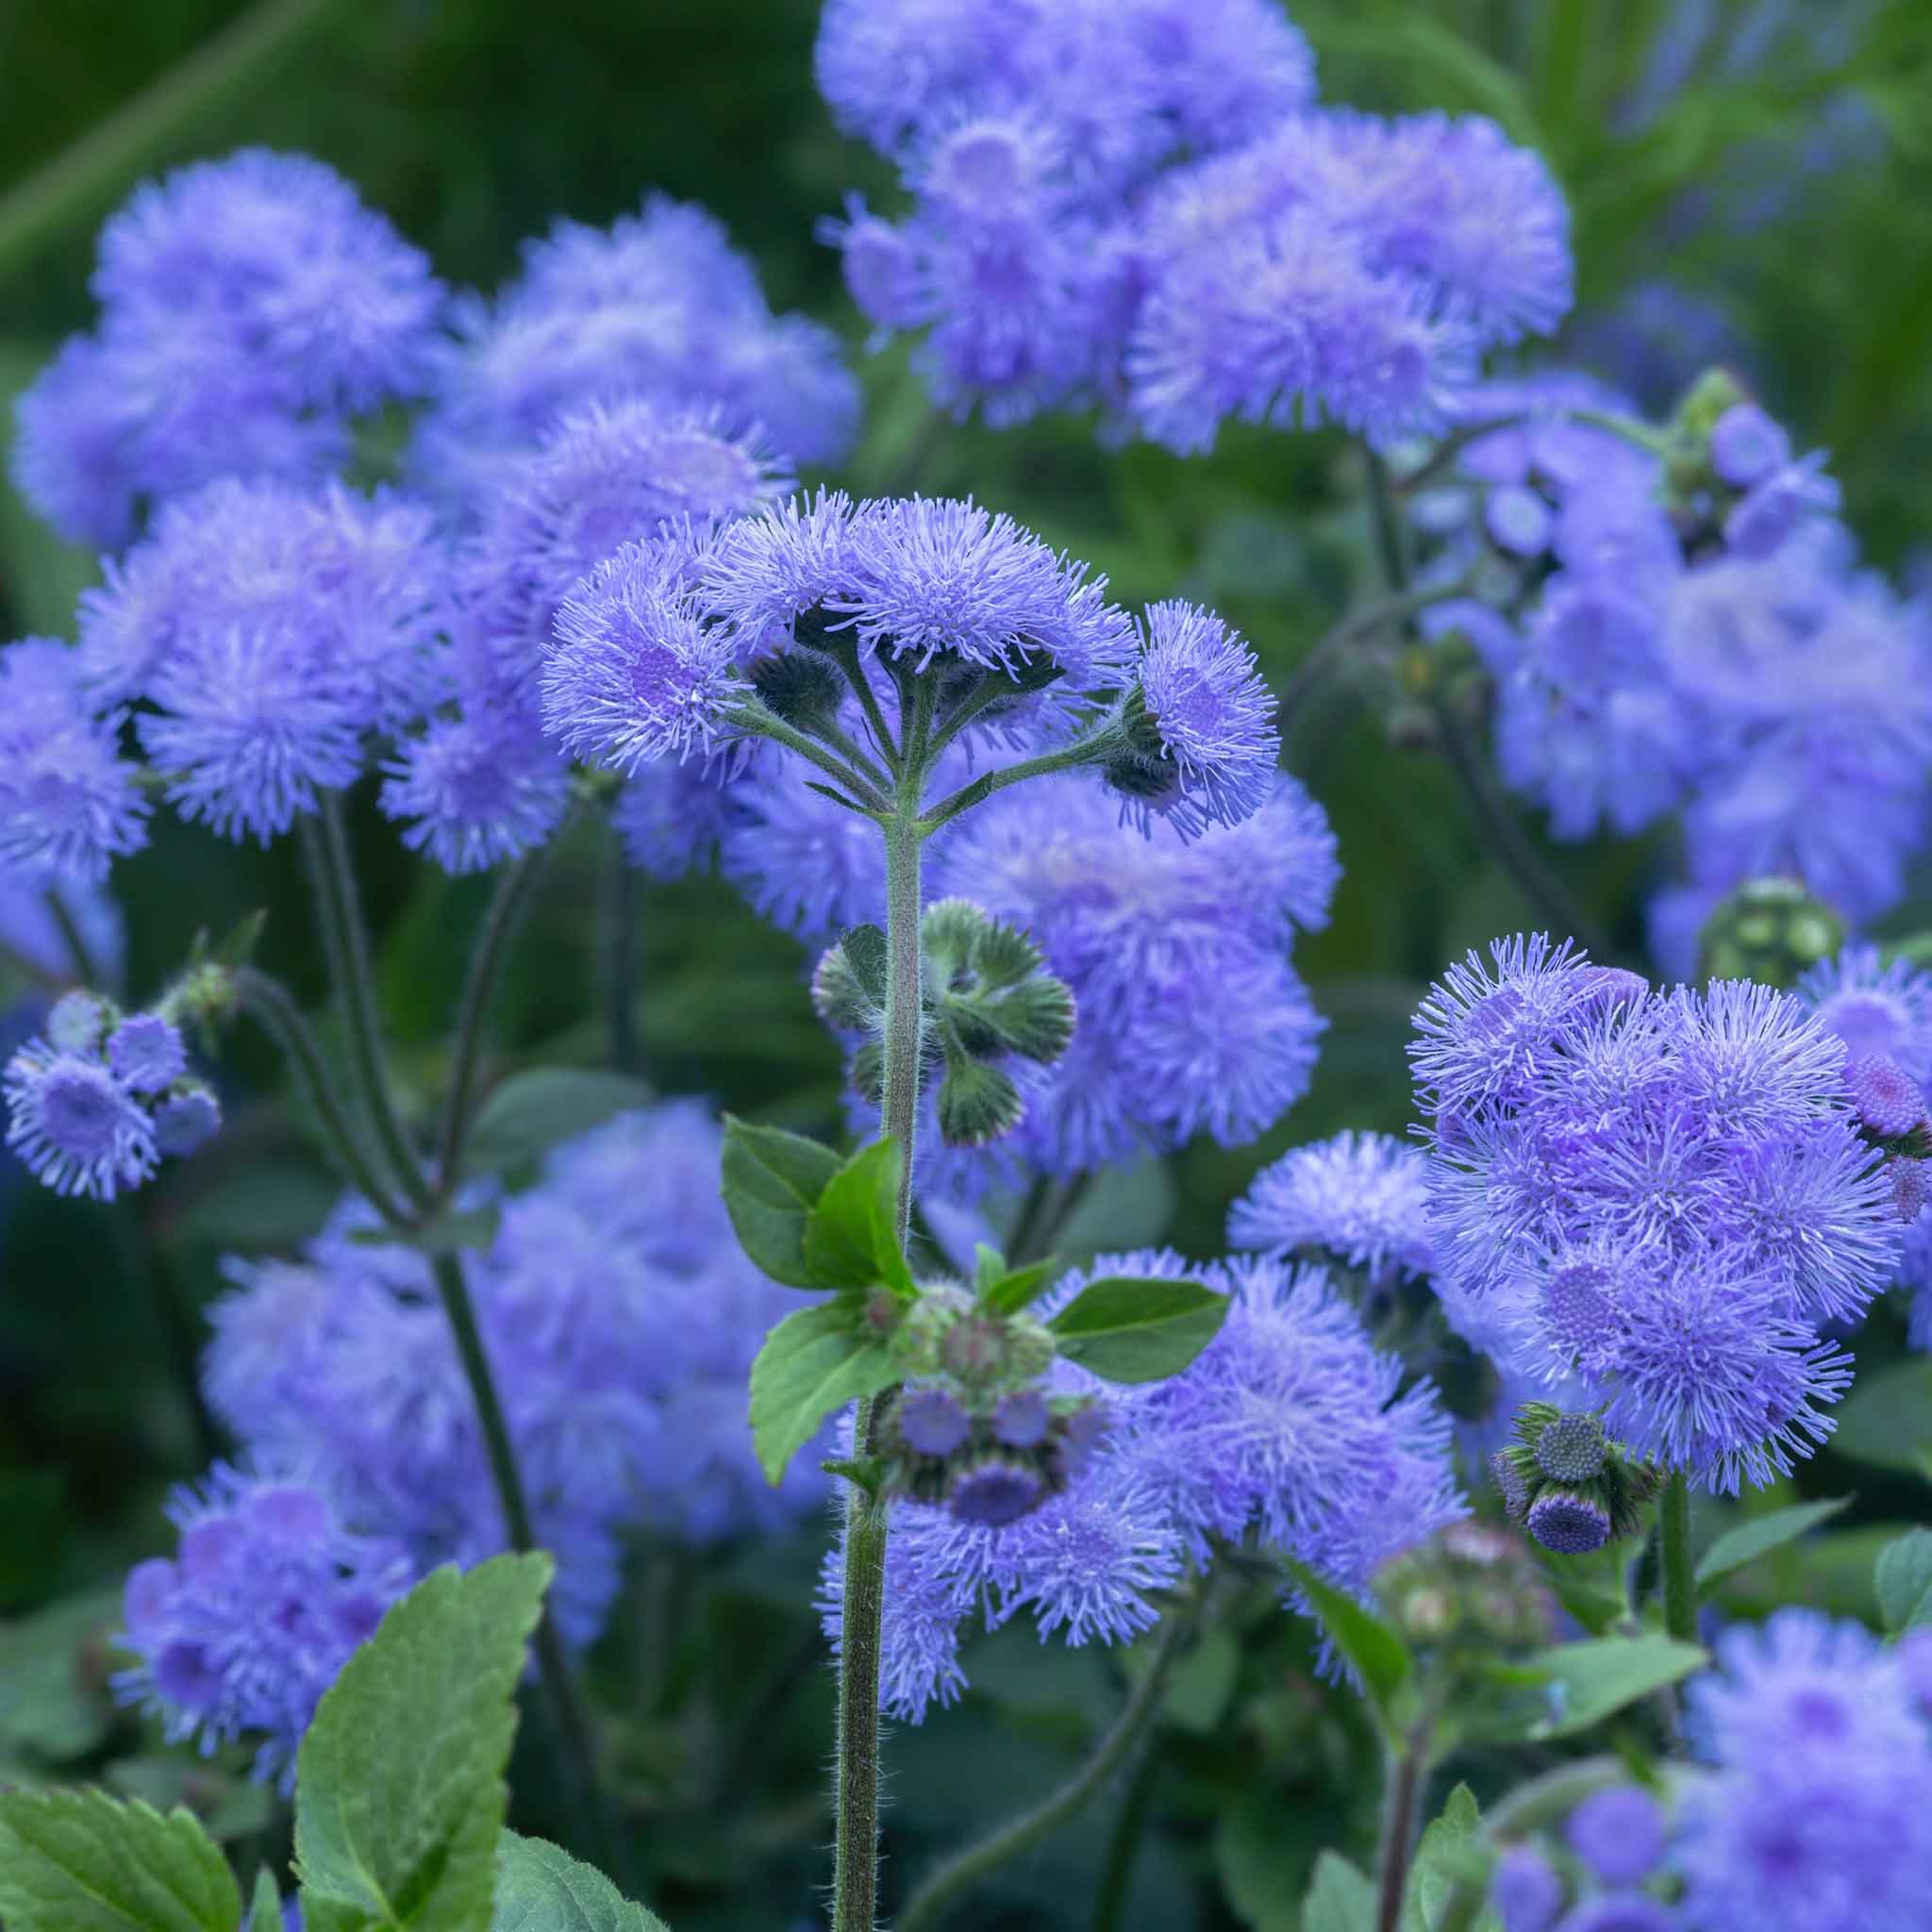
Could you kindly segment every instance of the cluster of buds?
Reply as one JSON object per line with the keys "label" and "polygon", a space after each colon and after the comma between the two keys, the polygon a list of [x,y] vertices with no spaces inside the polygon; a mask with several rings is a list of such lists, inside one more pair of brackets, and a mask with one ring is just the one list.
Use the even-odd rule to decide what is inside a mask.
{"label": "cluster of buds", "polygon": [[1810,896],[1802,883],[1790,877],[1767,876],[1744,881],[1714,908],[1699,934],[1699,977],[1706,979],[1750,979],[1766,986],[1788,989],[1813,966],[1837,953],[1845,939],[1843,923],[1829,907]]}
{"label": "cluster of buds", "polygon": [[1566,1412],[1545,1402],[1525,1403],[1515,1421],[1515,1441],[1491,1456],[1491,1468],[1508,1515],[1546,1549],[1566,1555],[1589,1553],[1644,1528],[1643,1509],[1660,1485],[1661,1473],[1608,1438],[1595,1414]]}
{"label": "cluster of buds", "polygon": [[1806,514],[1836,508],[1840,492],[1824,472],[1823,453],[1796,458],[1788,433],[1759,405],[1734,375],[1720,367],[1707,372],[1685,394],[1665,431],[1663,499],[1688,553],[1722,544],[1749,556],[1770,555]]}
{"label": "cluster of buds", "polygon": [[[979,1147],[1012,1130],[1024,1114],[1024,1101],[1005,1062],[1015,1059],[1047,1066],[1060,1058],[1073,1038],[1075,1002],[1068,985],[1046,971],[1041,953],[1028,938],[965,899],[947,898],[928,906],[922,916],[923,1075],[937,1084],[936,1100],[941,1135],[950,1146]],[[829,1025],[860,1041],[850,1066],[855,1091],[876,1106],[880,1102],[887,988],[887,941],[877,926],[862,925],[848,932],[820,958],[812,982],[814,1005]]]}
{"label": "cluster of buds", "polygon": [[1494,1528],[1468,1522],[1450,1524],[1388,1560],[1375,1574],[1372,1586],[1386,1613],[1415,1649],[1429,1652],[1527,1652],[1555,1641],[1555,1605],[1536,1562],[1518,1538]]}
{"label": "cluster of buds", "polygon": [[1884,1157],[1896,1211],[1901,1222],[1913,1222],[1931,1196],[1932,1121],[1928,1121],[1924,1091],[1907,1070],[1888,1054],[1874,1053],[1852,1057],[1844,1068],[1843,1081],[1863,1140]]}
{"label": "cluster of buds", "polygon": [[890,1347],[908,1379],[887,1402],[879,1419],[877,1449],[884,1464],[880,1491],[945,1507],[960,1522],[997,1527],[1024,1517],[1075,1478],[1108,1425],[1105,1405],[1089,1396],[1050,1393],[1042,1381],[1058,1352],[1051,1330],[1024,1313],[993,1313],[958,1286],[928,1286],[897,1321]]}

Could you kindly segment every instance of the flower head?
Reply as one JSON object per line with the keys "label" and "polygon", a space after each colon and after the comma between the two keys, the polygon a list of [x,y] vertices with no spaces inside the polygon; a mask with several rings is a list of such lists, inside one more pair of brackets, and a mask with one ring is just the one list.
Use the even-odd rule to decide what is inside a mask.
{"label": "flower head", "polygon": [[40,1179],[59,1193],[112,1201],[119,1191],[142,1185],[158,1162],[153,1123],[125,1084],[98,1058],[35,1041],[16,1051],[6,1069],[5,1092],[9,1114],[8,1142]]}
{"label": "flower head", "polygon": [[1261,1173],[1231,1211],[1227,1238],[1237,1247],[1280,1254],[1305,1247],[1323,1247],[1345,1263],[1378,1276],[1388,1273],[1417,1278],[1433,1271],[1434,1256],[1427,1223],[1428,1160],[1419,1148],[1389,1136],[1348,1132],[1295,1149]]}
{"label": "flower head", "polygon": [[180,1033],[171,1022],[154,1013],[139,1013],[122,1021],[107,1040],[108,1063],[115,1077],[133,1091],[144,1094],[158,1093],[170,1086],[187,1070],[187,1053]]}

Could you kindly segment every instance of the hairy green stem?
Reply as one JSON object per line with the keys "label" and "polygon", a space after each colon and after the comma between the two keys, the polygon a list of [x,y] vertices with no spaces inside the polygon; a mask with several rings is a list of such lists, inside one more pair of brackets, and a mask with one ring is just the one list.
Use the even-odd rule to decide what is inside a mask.
{"label": "hairy green stem", "polygon": [[848,793],[853,801],[869,813],[881,816],[891,812],[891,802],[861,774],[841,761],[827,747],[781,719],[759,700],[754,700],[739,705],[725,721],[744,735],[770,738],[812,764]]}
{"label": "hairy green stem", "polygon": [[240,1008],[266,1030],[291,1068],[335,1157],[349,1182],[391,1224],[401,1222],[386,1181],[380,1178],[338,1097],[321,1046],[292,996],[281,983],[257,969],[246,965],[235,968],[234,982]]}
{"label": "hairy green stem", "polygon": [[473,1120],[473,1100],[486,1036],[489,1013],[513,939],[528,911],[551,848],[546,843],[521,857],[501,875],[471,953],[454,1039],[450,1080],[441,1110],[436,1191],[446,1200],[458,1184],[466,1140]]}
{"label": "hairy green stem", "polygon": [[364,1108],[403,1195],[419,1215],[433,1207],[434,1194],[402,1127],[390,1092],[372,967],[340,795],[325,791],[319,812],[300,819],[317,891],[319,915],[336,994],[342,1004],[352,1064]]}
{"label": "hairy green stem", "polygon": [[11,273],[43,242],[102,212],[191,125],[225,101],[245,91],[260,94],[274,68],[292,56],[341,0],[264,0],[208,41],[0,200],[0,276]]}
{"label": "hairy green stem", "polygon": [[1377,1866],[1376,1932],[1400,1932],[1407,1875],[1416,1841],[1418,1810],[1428,1762],[1426,1738],[1421,1726],[1402,1740],[1390,1753]]}
{"label": "hairy green stem", "polygon": [[1485,1865],[1481,1876],[1459,1877],[1436,1925],[1435,1932],[1472,1932],[1487,1902],[1489,1870],[1497,1849],[1564,1818],[1585,1799],[1605,1789],[1626,1781],[1631,1774],[1624,1761],[1610,1755],[1567,1763],[1519,1788],[1493,1809],[1478,1842]]}
{"label": "hairy green stem", "polygon": [[1064,747],[979,775],[925,812],[919,824],[929,833],[1000,791],[1030,779],[1100,762],[1130,748],[1125,732],[1111,721],[1089,736]]}
{"label": "hairy green stem", "polygon": [[1658,1496],[1659,1559],[1666,1629],[1671,1639],[1694,1644],[1698,1639],[1697,1594],[1690,1551],[1689,1486],[1684,1470],[1674,1470]]}
{"label": "hairy green stem", "polygon": [[[879,1680],[888,1525],[885,1506],[857,1482],[846,1483],[843,1581],[837,1729],[835,1864],[832,1924],[835,1932],[874,1932],[876,1911],[879,1754]],[[874,1404],[870,1397],[858,1404],[854,1443],[862,1451],[872,1436]]]}
{"label": "hairy green stem", "polygon": [[917,1888],[898,1922],[898,1932],[933,1932],[955,1898],[1054,1832],[1074,1816],[1128,1759],[1159,1709],[1173,1668],[1194,1625],[1192,1614],[1172,1611],[1163,1624],[1154,1657],[1113,1724],[1074,1776],[1047,1798],[943,1862]]}

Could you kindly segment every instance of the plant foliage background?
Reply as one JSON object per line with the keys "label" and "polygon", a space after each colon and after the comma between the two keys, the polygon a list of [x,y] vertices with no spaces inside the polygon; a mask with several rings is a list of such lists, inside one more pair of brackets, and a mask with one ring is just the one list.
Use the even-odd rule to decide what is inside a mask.
{"label": "plant foliage background", "polygon": [[[809,77],[813,0],[330,0],[293,57],[170,125],[128,131],[114,116],[241,15],[226,0],[19,0],[0,8],[0,391],[16,389],[87,314],[92,233],[141,174],[251,142],[310,151],[339,168],[456,282],[491,288],[556,213],[603,225],[656,189],[706,204],[757,262],[774,308],[802,308],[847,335],[866,392],[864,441],[840,479],[856,491],[971,492],[1108,573],[1123,602],[1182,594],[1214,606],[1249,635],[1274,684],[1364,586],[1370,548],[1341,439],[1240,431],[1205,459],[1097,446],[1087,425],[1050,416],[1000,435],[935,420],[900,351],[872,358],[814,224],[878,165],[835,133]],[[1574,208],[1580,302],[1556,358],[1581,359],[1662,406],[1707,362],[1729,359],[1800,443],[1827,446],[1872,560],[1894,574],[1932,575],[1932,15],[1915,0],[1816,7],[1722,0],[1298,0],[1329,94],[1366,108],[1481,110],[1550,160]],[[190,1803],[243,1858],[280,1846],[287,1818],[235,1765],[168,1751],[106,1694],[118,1584],[129,1562],[164,1545],[163,1491],[203,1465],[207,1444],[165,1364],[195,1349],[219,1253],[286,1250],[315,1227],[336,1190],[244,1038],[227,1137],[110,1215],[0,1175],[0,1783],[99,1778],[121,1792]],[[821,1528],[708,1558],[646,1548],[594,1672],[618,1726],[625,1797],[644,1814],[642,1895],[678,1928],[774,1927],[798,1916],[825,1840],[822,1752],[831,1689],[809,1604]],[[1444,961],[1535,917],[1478,850],[1437,761],[1405,752],[1368,706],[1343,704],[1296,727],[1288,759],[1333,819],[1347,866],[1331,925],[1297,955],[1331,1026],[1311,1092],[1267,1140],[1231,1155],[1203,1143],[1092,1205],[1087,1236],[1218,1253],[1227,1206],[1266,1158],[1345,1124],[1404,1132],[1411,1113],[1403,1045],[1417,996]],[[1283,1926],[1317,1846],[1373,1836],[1374,1751],[1361,1716],[1309,1676],[1304,1632],[1204,1645],[1176,1690],[1129,1924]],[[709,882],[647,890],[641,912],[642,1042],[652,1082],[808,1133],[837,1133],[838,1053],[808,1008],[801,950]],[[1114,1706],[1117,1661],[1007,1634],[987,1647],[961,1711],[894,1740],[889,1871],[1043,1790]],[[1826,1537],[1740,1574],[1739,1602],[1796,1598],[1869,1615],[1872,1557],[1890,1530],[1926,1514],[1932,1379],[1882,1310],[1859,1340],[1859,1394],[1802,1491],[1857,1498]],[[134,988],[158,985],[193,937],[267,908],[261,958],[314,1007],[324,992],[291,853],[229,845],[161,818],[152,846],[117,869]],[[382,996],[405,1075],[430,1081],[485,885],[412,863],[369,811],[358,853],[381,947]],[[532,1064],[595,1060],[594,844],[557,865],[512,969],[499,1040]],[[90,569],[0,492],[0,635],[63,634]],[[999,1879],[977,1924],[1047,1925],[1069,1881],[1091,1884],[1105,1822],[1090,1818]],[[1647,849],[1608,841],[1562,853],[1566,875],[1635,944]],[[569,1838],[540,1776],[513,1779],[519,1829]],[[1890,924],[1926,925],[1932,877]]]}

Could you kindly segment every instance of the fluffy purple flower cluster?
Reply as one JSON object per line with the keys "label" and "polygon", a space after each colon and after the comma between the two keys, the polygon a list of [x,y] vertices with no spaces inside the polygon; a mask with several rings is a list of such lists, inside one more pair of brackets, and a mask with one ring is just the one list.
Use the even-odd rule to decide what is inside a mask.
{"label": "fluffy purple flower cluster", "polygon": [[4,1090],[8,1113],[8,1144],[43,1184],[59,1193],[107,1201],[151,1179],[162,1157],[187,1157],[205,1143],[220,1127],[220,1105],[207,1083],[189,1074],[186,1046],[176,1025],[158,1012],[121,1015],[110,1003],[90,992],[75,991],[58,1000],[48,1014],[44,1036],[32,1039],[14,1053],[5,1068]]}
{"label": "fluffy purple flower cluster", "polygon": [[1205,1134],[1232,1146],[1264,1132],[1307,1088],[1324,1023],[1290,959],[1294,933],[1323,926],[1339,873],[1334,836],[1321,808],[1291,777],[1277,775],[1264,805],[1238,824],[1211,827],[1191,842],[1141,841],[1101,790],[1073,775],[1036,781],[994,797],[962,820],[934,856],[936,885],[1026,932],[1074,994],[1079,1018],[1072,1046],[1055,1065],[1019,1072],[1026,1111],[1014,1132],[983,1153],[935,1153],[926,1185],[968,1199],[992,1181],[1043,1174],[1066,1178]]}
{"label": "fluffy purple flower cluster", "polygon": [[843,221],[830,224],[855,300],[881,331],[926,330],[917,357],[941,406],[1006,425],[1049,408],[1098,406],[1181,451],[1208,447],[1223,421],[1341,422],[1376,439],[1442,426],[1487,345],[1551,329],[1569,306],[1572,277],[1566,208],[1545,167],[1487,121],[1427,115],[1391,120],[1314,107],[1312,65],[1301,35],[1264,0],[1013,0],[965,10],[924,0],[839,0],[825,10],[816,60],[820,86],[840,123],[896,163],[914,205],[893,225],[853,199]]}
{"label": "fluffy purple flower cluster", "polygon": [[1687,1724],[1703,1757],[1715,1768],[1688,1790],[1671,1862],[1685,1881],[1680,1921],[1686,1932],[1740,1932],[1769,1924],[1803,1925],[1809,1932],[1904,1932],[1922,1924],[1932,1890],[1932,1639],[1921,1633],[1888,1650],[1860,1626],[1794,1607],[1776,1612],[1764,1625],[1729,1630],[1717,1643],[1718,1669],[1687,1688]]}
{"label": "fluffy purple flower cluster", "polygon": [[1457,1324],[1504,1360],[1552,1382],[1576,1374],[1611,1434],[1642,1456],[1718,1489],[1769,1481],[1830,1431],[1822,1410],[1850,1385],[1850,1360],[1820,1332],[1856,1319],[1896,1268],[1901,1226],[1889,1178],[1849,1108],[1843,1045],[1793,998],[1740,980],[1667,993],[1537,937],[1495,942],[1491,965],[1472,955],[1433,988],[1419,1010],[1411,1054],[1432,1153],[1431,1201],[1442,1296]]}
{"label": "fluffy purple flower cluster", "polygon": [[1681,1920],[1643,1887],[1664,1869],[1669,1826],[1664,1807],[1651,1793],[1632,1785],[1602,1790],[1582,1801],[1566,1822],[1564,1837],[1580,1896],[1566,1914],[1567,1880],[1541,1853],[1527,1845],[1512,1846],[1498,1861],[1491,1880],[1491,1899],[1505,1932],[1680,1932]]}
{"label": "fluffy purple flower cluster", "polygon": [[[717,1191],[721,1131],[696,1103],[677,1102],[623,1116],[555,1150],[538,1186],[505,1201],[491,1246],[462,1259],[541,1541],[558,1559],[551,1603],[566,1636],[581,1643],[596,1636],[618,1589],[623,1539],[643,1529],[701,1544],[789,1524],[821,1504],[826,1482],[809,1453],[774,1491],[755,1461],[743,1401],[748,1368],[770,1325],[795,1304],[742,1257]],[[299,1471],[337,1541],[309,1539],[306,1558],[317,1574],[356,1570],[339,1551],[363,1546],[402,1552],[402,1584],[448,1560],[470,1565],[506,1547],[506,1534],[475,1408],[425,1257],[375,1240],[367,1210],[349,1203],[298,1261],[227,1262],[232,1291],[215,1305],[203,1380],[211,1406],[261,1471]],[[209,1572],[187,1535],[174,1565],[144,1566],[129,1580],[129,1632],[148,1669],[143,1682],[183,1729],[266,1728],[289,1751],[345,1649],[314,1648],[300,1623],[284,1629],[262,1607],[238,1623],[230,1652],[208,1652],[190,1673],[162,1668],[168,1643],[205,1610],[210,1624],[238,1581],[283,1563],[280,1523],[226,1507],[219,1565]],[[281,1673],[289,1683],[264,1703],[254,1685]],[[317,1591],[314,1614],[332,1616],[328,1591]],[[184,1526],[201,1522],[201,1506],[184,1502]]]}
{"label": "fluffy purple flower cluster", "polygon": [[[1184,838],[1251,815],[1270,794],[1279,741],[1252,652],[1215,617],[1180,603],[1152,606],[1144,628],[1105,597],[1106,583],[1010,521],[970,501],[914,498],[858,501],[823,491],[704,530],[690,526],[621,548],[583,579],[560,605],[540,679],[542,723],[572,755],[632,774],[654,763],[711,755],[755,734],[754,703],[784,717],[788,702],[807,700],[850,741],[877,739],[874,712],[890,723],[903,704],[895,670],[954,677],[961,691],[957,720],[941,691],[936,724],[960,750],[939,773],[959,773],[968,746],[990,741],[1038,749],[1066,741],[1074,725],[1110,716],[1124,739],[1107,775],[1144,830],[1163,819]],[[687,780],[664,778],[639,808],[641,857],[653,857],[657,828],[710,808],[722,831],[729,809],[701,807]],[[814,655],[850,645],[875,700],[869,710],[852,691],[824,692],[829,671]],[[753,818],[767,824],[791,816],[801,786],[779,778],[776,800],[748,796]],[[1007,693],[985,705],[987,678],[1008,680]]]}
{"label": "fluffy purple flower cluster", "polygon": [[425,389],[444,297],[426,262],[331,169],[310,158],[251,148],[220,161],[194,163],[140,190],[102,230],[92,288],[102,308],[96,331],[74,338],[19,401],[13,475],[29,503],[67,539],[116,550],[134,534],[140,506],[170,500],[223,476],[274,478],[298,487],[341,470],[348,458],[350,419],[393,398],[417,396]]}
{"label": "fluffy purple flower cluster", "polygon": [[[883,1689],[888,1710],[917,1722],[932,1702],[951,1703],[966,1684],[958,1646],[978,1620],[994,1628],[1026,1611],[1044,1639],[1059,1631],[1070,1643],[1127,1641],[1158,1620],[1161,1594],[1211,1561],[1215,1539],[1253,1540],[1259,1549],[1301,1559],[1341,1587],[1361,1593],[1374,1569],[1397,1549],[1466,1513],[1447,1463],[1448,1425],[1426,1382],[1407,1389],[1400,1361],[1374,1351],[1353,1311],[1320,1271],[1253,1258],[1193,1268],[1169,1250],[1097,1257],[1091,1274],[1071,1275],[1053,1294],[1065,1300],[1099,1274],[1201,1278],[1234,1301],[1221,1334],[1182,1374],[1163,1383],[1104,1391],[1112,1425],[1075,1481],[1031,1513],[1000,1528],[960,1522],[945,1509],[906,1501],[895,1504],[887,1563]],[[832,1554],[822,1598],[828,1632],[837,1640],[842,1559]],[[1064,1361],[1052,1370],[1053,1386],[1069,1393],[1100,1393],[1101,1384]]]}
{"label": "fluffy purple flower cluster", "polygon": [[1429,1278],[1437,1265],[1428,1214],[1429,1163],[1422,1148],[1385,1134],[1346,1132],[1296,1148],[1261,1172],[1230,1211],[1227,1235],[1232,1247],[1285,1257],[1300,1250],[1321,1249],[1374,1281]]}
{"label": "fluffy purple flower cluster", "polygon": [[1736,402],[1714,421],[1693,487],[1684,467],[1571,411],[1621,412],[1620,400],[1581,378],[1561,375],[1488,387],[1469,407],[1469,421],[1524,411],[1523,423],[1479,438],[1461,453],[1460,529],[1439,568],[1461,568],[1482,551],[1506,560],[1519,588],[1503,598],[1504,613],[1453,603],[1432,616],[1433,627],[1466,627],[1497,680],[1496,756],[1507,782],[1545,807],[1557,838],[1582,839],[1602,826],[1629,837],[1669,814],[1680,813],[1688,882],[1662,894],[1652,911],[1657,954],[1674,972],[1690,971],[1698,927],[1724,894],[1749,876],[1793,874],[1852,922],[1874,917],[1903,893],[1905,864],[1926,829],[1922,775],[1932,757],[1932,638],[1923,618],[1857,565],[1820,453],[1794,458],[1787,435],[1752,402]]}
{"label": "fluffy purple flower cluster", "polygon": [[858,394],[831,333],[797,315],[773,316],[751,266],[713,218],[694,206],[656,196],[605,231],[565,220],[525,248],[523,275],[491,302],[468,294],[452,305],[453,341],[441,344],[433,359],[433,393],[411,449],[411,471],[426,490],[457,505],[474,507],[496,488],[498,464],[522,456],[551,436],[567,418],[597,404],[638,399],[668,413],[711,409],[728,438],[758,434],[799,462],[835,461],[848,448],[858,425]]}
{"label": "fluffy purple flower cluster", "polygon": [[202,1486],[176,1490],[168,1509],[180,1536],[175,1557],[145,1560],[129,1572],[125,1590],[123,1642],[139,1661],[116,1682],[122,1695],[158,1713],[171,1742],[196,1736],[204,1752],[244,1739],[256,1742],[255,1774],[292,1790],[296,1748],[322,1698],[355,1648],[372,1635],[386,1610],[415,1580],[416,1571],[400,1541],[350,1530],[325,1489],[297,1474],[243,1471],[217,1464]]}
{"label": "fluffy purple flower cluster", "polygon": [[[1854,1107],[1860,1111],[1868,1131],[1883,1139],[1907,1134],[1924,1123],[1932,1108],[1932,975],[1903,960],[1884,961],[1876,946],[1854,943],[1805,974],[1795,992],[1844,1044]],[[1889,1165],[1897,1210],[1907,1225],[1897,1278],[1912,1293],[1908,1336],[1913,1347],[1932,1352],[1932,1165],[1899,1151]],[[1873,1119],[1874,1097],[1886,1118]]]}

